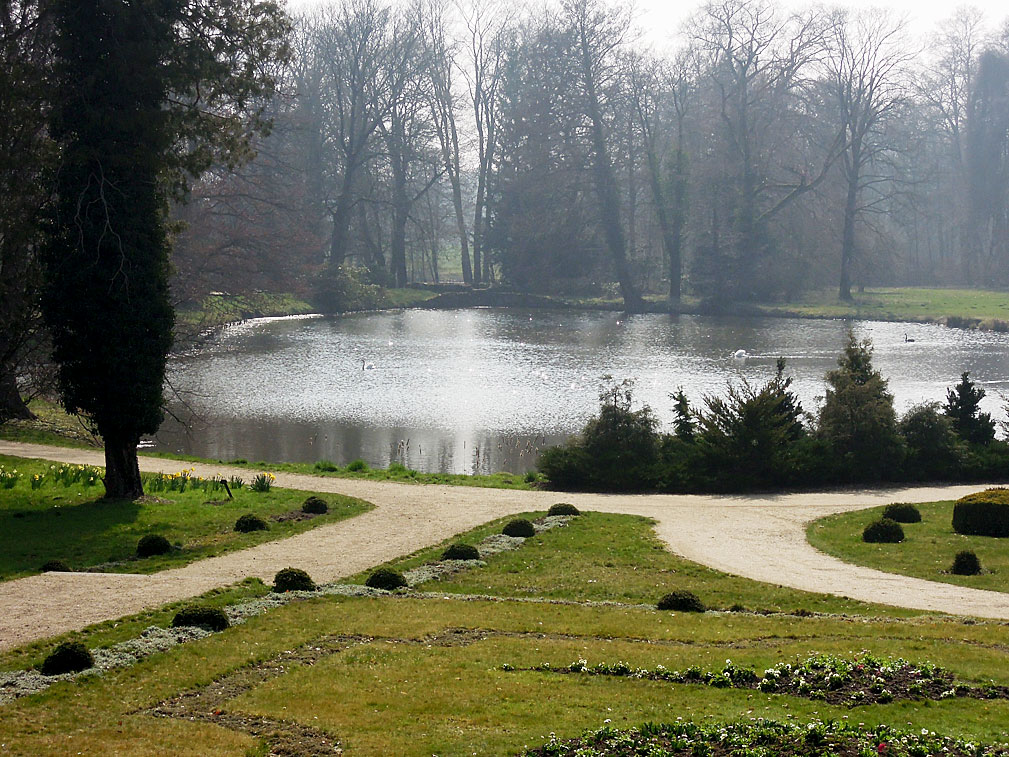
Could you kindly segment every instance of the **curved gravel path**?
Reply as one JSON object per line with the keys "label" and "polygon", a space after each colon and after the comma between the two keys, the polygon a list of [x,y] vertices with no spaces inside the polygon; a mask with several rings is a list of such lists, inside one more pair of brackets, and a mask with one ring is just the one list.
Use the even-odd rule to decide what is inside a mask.
{"label": "curved gravel path", "polygon": [[[891,574],[849,564],[815,550],[805,539],[805,524],[824,515],[901,501],[918,502],[956,498],[983,485],[909,488],[754,496],[568,494],[431,485],[415,485],[282,473],[277,473],[277,486],[343,494],[367,500],[376,506],[368,513],[295,536],[152,575],[125,574],[51,573],[0,583],[0,650],[193,596],[253,575],[270,582],[278,569],[292,565],[305,569],[318,581],[332,581],[440,541],[495,518],[528,510],[544,510],[559,500],[570,501],[582,509],[649,516],[657,521],[656,532],[673,553],[725,572],[784,586],[908,608],[1009,620],[1009,594],[972,589]],[[102,452],[0,441],[0,454],[103,466]],[[248,474],[222,465],[191,464],[200,476]],[[169,460],[140,457],[143,471],[171,471],[182,465]]]}

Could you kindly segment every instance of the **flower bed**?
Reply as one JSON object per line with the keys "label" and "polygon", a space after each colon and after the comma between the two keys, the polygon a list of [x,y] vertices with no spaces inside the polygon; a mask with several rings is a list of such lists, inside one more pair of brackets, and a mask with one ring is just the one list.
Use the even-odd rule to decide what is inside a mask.
{"label": "flower bed", "polygon": [[[969,697],[981,699],[1009,699],[1009,688],[991,683],[981,686],[972,686],[956,682],[952,674],[941,667],[927,663],[916,665],[903,659],[881,659],[865,653],[851,660],[827,655],[815,655],[796,665],[783,663],[759,673],[734,665],[729,659],[720,671],[706,671],[693,667],[684,671],[670,670],[660,665],[653,669],[636,669],[625,663],[601,663],[591,666],[583,659],[560,669],[544,664],[531,670],[556,673],[619,676],[678,683],[695,683],[721,688],[744,688],[826,701],[831,704],[855,705],[877,703],[883,704],[899,699],[928,699],[939,700],[954,697]],[[503,670],[515,670],[512,666],[504,665]]]}
{"label": "flower bed", "polygon": [[1009,754],[1009,745],[984,745],[937,735],[929,730],[914,732],[897,730],[884,725],[869,729],[831,722],[813,721],[803,725],[757,719],[752,721],[709,725],[681,722],[666,724],[647,724],[635,729],[622,730],[609,727],[585,734],[579,739],[561,741],[552,736],[548,743],[525,752],[525,757],[562,757],[568,755],[580,757],[628,757],[647,754],[651,757],[663,757],[703,755],[710,757],[728,757],[732,755],[774,755],[778,757],[807,757],[811,755],[831,754],[837,757],[864,757],[879,755],[891,757],[924,757],[940,754],[950,757],[1002,757]]}

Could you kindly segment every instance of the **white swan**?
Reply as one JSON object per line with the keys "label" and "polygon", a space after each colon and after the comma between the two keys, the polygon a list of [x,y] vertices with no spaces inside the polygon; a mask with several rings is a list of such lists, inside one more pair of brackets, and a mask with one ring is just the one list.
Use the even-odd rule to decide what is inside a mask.
{"label": "white swan", "polygon": [[375,368],[374,363],[368,362],[364,359],[361,360],[362,366],[362,370],[372,370]]}
{"label": "white swan", "polygon": [[738,359],[743,360],[749,357],[749,356],[745,349],[739,349],[732,354],[733,359]]}

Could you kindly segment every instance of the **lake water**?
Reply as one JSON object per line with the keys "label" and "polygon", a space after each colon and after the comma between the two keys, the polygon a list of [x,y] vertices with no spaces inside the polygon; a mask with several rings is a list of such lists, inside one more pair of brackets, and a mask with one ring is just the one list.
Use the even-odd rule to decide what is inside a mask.
{"label": "lake water", "polygon": [[[667,428],[673,416],[668,395],[682,385],[695,407],[705,394],[722,394],[730,381],[764,382],[774,374],[776,357],[783,356],[804,409],[815,410],[824,393],[824,374],[835,366],[850,323],[845,321],[698,316],[626,315],[607,312],[561,312],[471,309],[450,311],[407,310],[330,318],[306,317],[256,320],[224,328],[202,347],[173,359],[169,378],[186,402],[172,404],[173,413],[192,422],[189,433],[177,420],[167,420],[156,439],[157,448],[222,459],[348,462],[359,457],[378,467],[397,461],[424,471],[464,472],[524,471],[534,467],[539,449],[576,433],[597,409],[602,375],[635,379],[637,401],[650,405]],[[1000,392],[1009,386],[1009,335],[903,323],[853,322],[856,334],[873,341],[876,367],[887,377],[899,411],[922,401],[944,401],[946,391],[965,369],[988,391],[984,408],[1000,421],[1006,417]],[[752,356],[742,361],[731,356],[742,348]]]}

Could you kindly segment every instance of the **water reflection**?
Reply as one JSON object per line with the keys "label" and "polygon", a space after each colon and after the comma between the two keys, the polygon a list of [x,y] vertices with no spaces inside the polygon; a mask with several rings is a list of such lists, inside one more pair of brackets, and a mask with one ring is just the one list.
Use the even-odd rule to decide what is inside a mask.
{"label": "water reflection", "polygon": [[[646,315],[629,317],[613,313],[524,312],[478,309],[450,311],[411,311],[318,318],[264,319],[226,328],[209,345],[176,359],[171,366],[171,384],[183,391],[197,418],[189,436],[176,421],[166,422],[156,441],[161,448],[221,459],[347,462],[360,456],[376,466],[395,461],[426,471],[478,472],[527,470],[535,464],[538,449],[576,432],[596,409],[601,375],[635,378],[637,399],[650,405],[665,425],[673,418],[668,394],[681,385],[696,405],[705,394],[723,394],[726,384],[744,377],[758,383],[773,375],[776,358],[784,356],[805,409],[815,410],[824,393],[823,375],[835,365],[849,325],[842,321]],[[962,331],[931,325],[857,322],[856,333],[873,339],[877,366],[889,380],[899,411],[922,401],[941,401],[964,369],[989,390],[984,409],[1000,419],[1004,417],[999,391],[1009,382],[1009,337],[1000,334]],[[730,358],[738,348],[752,355],[745,362]],[[374,364],[374,370],[361,370],[361,360]]]}

